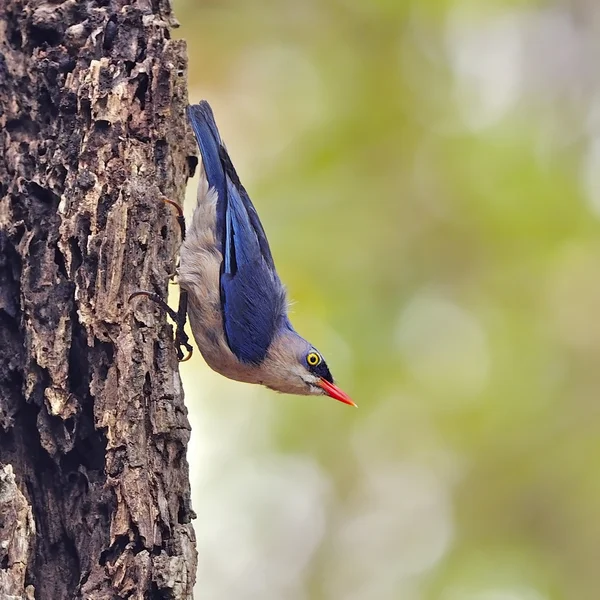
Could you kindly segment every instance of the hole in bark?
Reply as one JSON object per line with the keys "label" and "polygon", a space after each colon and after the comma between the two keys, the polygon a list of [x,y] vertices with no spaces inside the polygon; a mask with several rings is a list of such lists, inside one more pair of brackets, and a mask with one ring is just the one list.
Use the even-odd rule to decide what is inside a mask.
{"label": "hole in bark", "polygon": [[61,467],[64,472],[77,472],[80,466],[84,466],[89,471],[93,471],[99,473],[104,473],[104,455],[106,444],[106,439],[102,432],[93,430],[93,425],[89,423],[88,416],[80,415],[80,424],[77,428],[77,439],[75,442],[74,448],[61,457]]}
{"label": "hole in bark", "polygon": [[133,70],[137,63],[135,61],[125,60],[124,63],[127,76],[131,76]]}
{"label": "hole in bark", "polygon": [[[88,355],[89,349],[83,337],[85,333],[78,322],[74,327],[73,344],[69,357],[69,384],[79,401],[81,412],[77,415],[67,418],[63,423],[64,428],[69,435],[75,437],[72,449],[61,457],[61,467],[64,473],[79,473],[81,465],[89,472],[105,475],[106,436],[104,429],[96,429],[93,411],[93,400],[90,393],[90,364]],[[80,489],[87,492],[88,484],[88,478],[83,476]]]}
{"label": "hole in bark", "polygon": [[68,240],[69,248],[71,252],[71,269],[73,274],[79,269],[83,261],[82,255],[77,238],[72,236]]}
{"label": "hole in bark", "polygon": [[[90,357],[92,350],[88,345],[86,331],[79,321],[78,314],[74,305],[71,312],[72,333],[71,338],[71,347],[69,353],[69,365],[68,376],[69,388],[76,396],[80,402],[81,410],[79,417],[79,425],[83,436],[94,431],[94,419],[91,413],[93,402],[90,391],[90,364],[95,362],[96,356]],[[65,426],[69,432],[68,418],[65,422]]]}
{"label": "hole in bark", "polygon": [[149,397],[151,394],[152,390],[152,386],[150,374],[148,372],[145,374],[145,378],[143,388],[143,392],[145,396]]}
{"label": "hole in bark", "polygon": [[58,268],[59,273],[66,279],[69,279],[67,272],[64,256],[58,247],[59,246],[55,246],[54,251],[54,261]]}
{"label": "hole in bark", "polygon": [[5,570],[7,570],[9,567],[9,561],[8,554],[4,555],[6,556],[3,556],[0,562],[0,569]]}
{"label": "hole in bark", "polygon": [[91,116],[91,101],[87,98],[81,98],[80,103],[80,113],[83,115],[86,128],[89,128],[92,119]]}
{"label": "hole in bark", "polygon": [[161,229],[161,237],[166,240],[167,238],[168,233],[168,229],[166,225],[163,225]]}
{"label": "hole in bark", "polygon": [[135,97],[139,100],[141,109],[144,110],[146,102],[146,95],[148,88],[149,79],[147,74],[143,73],[139,73],[141,74],[137,77],[138,81],[138,85],[135,93]]}
{"label": "hole in bark", "polygon": [[[22,49],[22,35],[20,29],[13,27],[8,30],[7,38],[11,46],[16,49]],[[19,22],[19,18],[10,18],[5,22],[10,23],[8,24]]]}
{"label": "hole in bark", "polygon": [[[162,542],[164,546],[172,537],[170,528],[166,523],[162,523],[160,526]],[[161,546],[156,546],[155,544],[154,549],[157,555],[160,555],[164,548]]]}
{"label": "hole in bark", "polygon": [[118,31],[118,27],[116,22],[117,18],[116,15],[112,14],[107,23],[105,28],[102,47],[106,51],[110,50],[117,35]]}
{"label": "hole in bark", "polygon": [[111,124],[109,121],[100,119],[95,121],[94,126],[95,130],[98,132],[107,132],[109,129]]}
{"label": "hole in bark", "polygon": [[41,107],[40,115],[42,115],[41,120],[45,123],[54,125],[54,120],[58,115],[58,109],[54,102],[55,99],[57,99],[55,93],[54,95],[46,88],[41,88],[39,95],[39,103]]}
{"label": "hole in bark", "polygon": [[61,41],[63,36],[62,32],[51,27],[39,27],[32,24],[29,29],[29,39],[31,42],[33,47],[38,47],[46,44],[49,46],[57,46]]}
{"label": "hole in bark", "polygon": [[35,200],[43,204],[47,205],[54,204],[58,205],[59,200],[58,196],[48,189],[43,187],[38,184],[34,182],[28,182],[28,193],[31,199]]}
{"label": "hole in bark", "polygon": [[34,136],[39,132],[39,125],[34,121],[27,115],[21,117],[16,119],[12,119],[8,121],[5,126],[5,130],[9,132],[21,131]]}
{"label": "hole in bark", "polygon": [[69,435],[73,435],[76,425],[76,421],[74,417],[68,417],[64,422],[64,426]]}
{"label": "hole in bark", "polygon": [[99,560],[99,564],[104,567],[108,563],[114,563],[117,557],[121,555],[127,545],[128,541],[128,537],[124,535],[119,535],[115,540],[111,546],[107,549],[101,552]]}

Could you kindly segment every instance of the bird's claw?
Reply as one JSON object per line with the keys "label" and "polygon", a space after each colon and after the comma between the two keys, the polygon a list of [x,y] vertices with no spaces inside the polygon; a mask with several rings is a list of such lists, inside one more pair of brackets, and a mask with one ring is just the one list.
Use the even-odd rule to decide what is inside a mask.
{"label": "bird's claw", "polygon": [[177,213],[177,221],[179,225],[181,234],[181,239],[184,240],[185,238],[185,234],[186,228],[184,215],[182,207],[177,203],[163,196],[162,201],[172,206],[176,209]]}
{"label": "bird's claw", "polygon": [[[186,319],[187,297],[183,291],[185,300],[180,301],[180,310],[176,312],[156,293],[141,290],[131,294],[127,302],[131,302],[135,297],[145,296],[160,306],[176,324],[176,328],[175,341],[177,357],[179,362],[184,362],[190,359],[193,353],[193,348],[189,342],[189,338],[184,329]],[[188,355],[184,355],[181,348],[183,345]]]}
{"label": "bird's claw", "polygon": [[[192,357],[193,353],[193,347],[190,345],[188,336],[183,329],[178,327],[175,337],[175,342],[178,360],[180,362],[186,362]],[[184,357],[184,355],[181,349],[182,345],[188,353]]]}

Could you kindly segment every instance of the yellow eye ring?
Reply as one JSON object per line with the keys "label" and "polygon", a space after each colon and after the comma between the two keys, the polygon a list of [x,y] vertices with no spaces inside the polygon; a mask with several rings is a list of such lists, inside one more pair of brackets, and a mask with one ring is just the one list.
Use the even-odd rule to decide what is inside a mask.
{"label": "yellow eye ring", "polygon": [[315,352],[309,352],[306,358],[308,365],[313,367],[319,365],[322,359],[321,358],[319,354]]}

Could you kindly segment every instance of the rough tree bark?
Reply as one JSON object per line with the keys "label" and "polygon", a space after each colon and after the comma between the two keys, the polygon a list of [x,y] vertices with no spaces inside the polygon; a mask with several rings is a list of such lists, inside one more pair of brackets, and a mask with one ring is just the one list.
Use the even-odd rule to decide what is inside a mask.
{"label": "rough tree bark", "polygon": [[172,210],[161,198],[182,201],[186,182],[198,161],[186,123],[186,52],[184,44],[170,39],[169,28],[175,24],[169,0],[0,0],[0,597],[48,599],[191,598],[196,563],[186,448],[190,433],[171,335],[163,313],[147,300],[128,305],[129,293],[144,288],[166,295],[168,279],[174,270],[180,234]]}

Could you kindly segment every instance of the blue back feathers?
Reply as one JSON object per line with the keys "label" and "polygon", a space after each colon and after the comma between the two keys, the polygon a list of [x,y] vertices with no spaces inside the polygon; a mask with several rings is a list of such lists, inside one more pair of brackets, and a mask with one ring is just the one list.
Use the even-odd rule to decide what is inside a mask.
{"label": "blue back feathers", "polygon": [[240,361],[257,364],[263,361],[278,328],[288,324],[285,291],[276,272],[268,242],[263,227],[246,191],[243,187],[220,137],[211,108],[206,101],[202,101],[199,105],[189,106],[188,114],[202,155],[205,172],[209,185],[217,191],[217,238],[221,246],[223,261],[221,272],[220,287],[224,329],[228,345]]}

